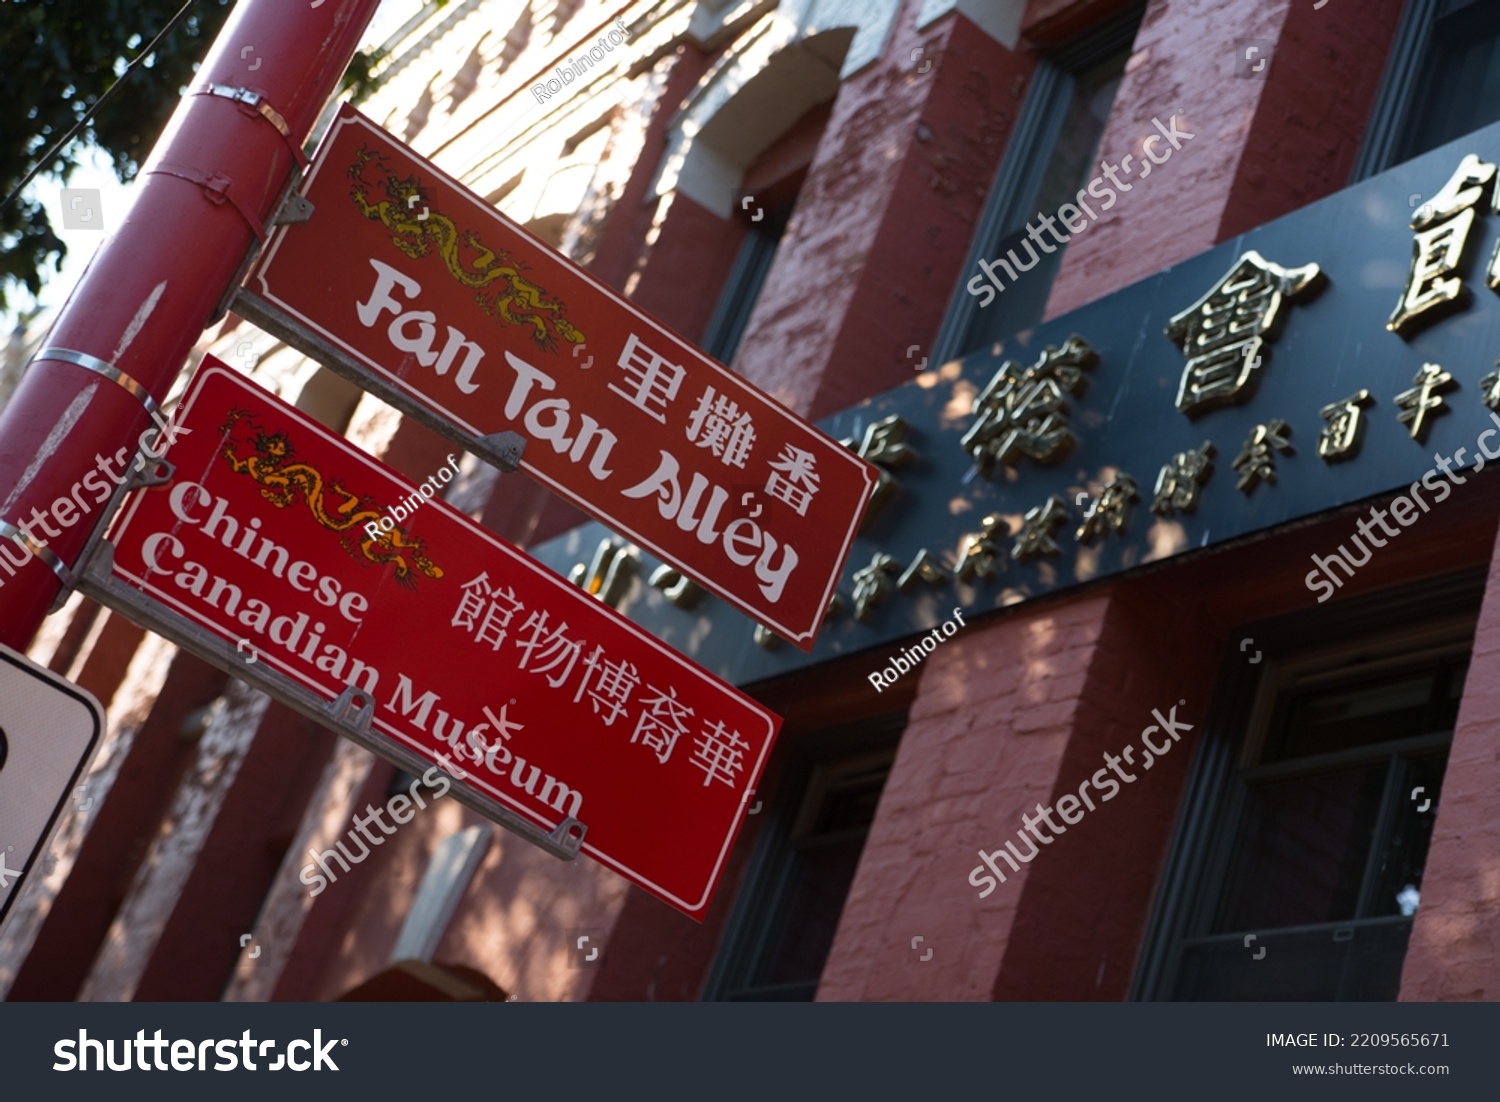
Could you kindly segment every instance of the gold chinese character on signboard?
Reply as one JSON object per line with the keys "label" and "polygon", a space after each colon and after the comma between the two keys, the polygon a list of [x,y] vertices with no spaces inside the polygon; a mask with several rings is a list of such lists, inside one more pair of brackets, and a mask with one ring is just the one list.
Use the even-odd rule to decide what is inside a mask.
{"label": "gold chinese character on signboard", "polygon": [[957,552],[958,564],[955,572],[960,581],[971,582],[976,578],[993,578],[997,572],[997,566],[1003,570],[1004,565],[1003,554],[996,539],[1009,535],[1009,525],[997,514],[989,514],[982,519],[979,532],[966,534],[961,537]]}
{"label": "gold chinese character on signboard", "polygon": [[1497,167],[1469,153],[1437,195],[1417,209],[1409,222],[1415,234],[1412,263],[1406,288],[1386,327],[1405,337],[1425,315],[1458,305],[1463,295],[1462,281],[1457,274],[1465,247],[1475,219],[1475,210],[1485,187],[1494,177]]}
{"label": "gold chinese character on signboard", "polygon": [[841,439],[840,444],[875,465],[879,476],[876,488],[862,518],[858,532],[863,535],[898,489],[895,477],[891,472],[909,465],[918,457],[916,451],[906,442],[909,434],[909,426],[900,416],[893,414],[869,425],[856,449],[854,438]]}
{"label": "gold chinese character on signboard", "polygon": [[1344,400],[1327,405],[1320,410],[1319,416],[1328,423],[1320,431],[1317,449],[1318,455],[1330,463],[1354,457],[1358,451],[1363,421],[1362,410],[1373,402],[1367,389],[1362,389]]}
{"label": "gold chinese character on signboard", "polygon": [[1190,513],[1196,510],[1201,488],[1212,473],[1215,450],[1212,442],[1206,441],[1198,450],[1177,453],[1161,468],[1155,486],[1151,511],[1165,517],[1179,511]]}
{"label": "gold chinese character on signboard", "polygon": [[1076,537],[1080,542],[1091,543],[1097,535],[1113,532],[1118,535],[1123,534],[1131,500],[1138,499],[1138,491],[1135,481],[1127,474],[1118,474],[1102,489],[1099,497],[1085,515],[1082,523],[1077,530]]}
{"label": "gold chinese character on signboard", "polygon": [[1481,399],[1484,405],[1493,410],[1500,411],[1500,361],[1497,361],[1497,370],[1488,373],[1480,379]]}
{"label": "gold chinese character on signboard", "polygon": [[951,577],[939,560],[926,549],[922,547],[914,560],[898,578],[897,587],[903,593],[912,591],[919,582],[935,585],[945,584]]}
{"label": "gold chinese character on signboard", "polygon": [[1079,336],[1071,336],[1060,349],[1049,345],[1035,364],[1024,368],[1014,361],[1006,360],[974,401],[971,410],[977,419],[961,439],[961,444],[974,459],[981,473],[988,476],[996,463],[1014,466],[1025,456],[1045,465],[1058,461],[1073,444],[1074,438],[1066,418],[1069,408],[1065,394],[1077,394],[1083,383],[1082,368],[1091,367],[1099,361],[1096,352]]}
{"label": "gold chinese character on signboard", "polygon": [[1053,537],[1057,529],[1069,518],[1064,501],[1055,495],[1050,495],[1042,506],[1035,507],[1024,514],[1022,528],[1011,551],[1012,558],[1019,562],[1028,561],[1040,555],[1055,555],[1061,552]]}
{"label": "gold chinese character on signboard", "polygon": [[690,610],[696,607],[704,592],[703,588],[674,568],[667,565],[661,565],[650,575],[649,584],[663,593],[667,601],[675,607]]}
{"label": "gold chinese character on signboard", "polygon": [[1249,397],[1257,372],[1263,363],[1265,342],[1279,331],[1286,301],[1314,288],[1323,280],[1321,270],[1315,262],[1292,270],[1268,261],[1253,250],[1247,251],[1203,298],[1169,320],[1165,334],[1182,348],[1187,360],[1175,404],[1180,411],[1191,416],[1218,405],[1241,401]]}
{"label": "gold chinese character on signboard", "polygon": [[1412,438],[1421,442],[1425,437],[1427,413],[1444,410],[1444,400],[1438,392],[1449,388],[1454,384],[1453,376],[1434,363],[1424,363],[1414,377],[1412,388],[1398,394],[1394,400],[1399,409],[1398,420],[1407,425]]}
{"label": "gold chinese character on signboard", "polygon": [[877,552],[873,557],[869,566],[855,572],[853,576],[854,585],[855,619],[861,622],[867,622],[877,607],[882,604],[893,587],[888,575],[899,574],[902,568],[900,562],[888,554]]}
{"label": "gold chinese character on signboard", "polygon": [[591,562],[587,567],[582,563],[575,564],[569,572],[568,580],[612,607],[616,607],[628,591],[637,566],[636,555],[621,542],[606,538],[600,542]]}
{"label": "gold chinese character on signboard", "polygon": [[1276,479],[1273,449],[1285,453],[1291,453],[1292,449],[1289,443],[1290,430],[1287,424],[1279,419],[1273,419],[1267,423],[1255,426],[1243,449],[1232,463],[1233,468],[1241,474],[1236,488],[1249,494],[1261,480],[1274,484]]}

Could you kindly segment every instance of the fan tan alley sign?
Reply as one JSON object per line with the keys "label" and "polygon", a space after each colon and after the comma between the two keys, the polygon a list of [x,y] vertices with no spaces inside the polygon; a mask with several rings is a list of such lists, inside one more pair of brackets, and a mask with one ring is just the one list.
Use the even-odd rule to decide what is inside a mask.
{"label": "fan tan alley sign", "polygon": [[309,220],[279,228],[237,299],[236,309],[482,455],[492,455],[494,434],[516,431],[527,441],[521,464],[527,473],[805,650],[812,645],[878,474],[866,463],[635,308],[628,301],[540,242],[351,108],[344,107],[318,152],[301,194],[314,206]]}

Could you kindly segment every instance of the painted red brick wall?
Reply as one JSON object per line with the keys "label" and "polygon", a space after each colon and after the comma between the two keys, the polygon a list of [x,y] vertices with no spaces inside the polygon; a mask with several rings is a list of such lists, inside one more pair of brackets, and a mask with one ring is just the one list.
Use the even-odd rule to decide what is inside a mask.
{"label": "painted red brick wall", "polygon": [[301,817],[340,736],[273,701],[266,712],[216,816],[134,992],[137,1001],[214,1000],[220,996],[241,954],[239,935],[251,931]]}
{"label": "painted red brick wall", "polygon": [[[1234,661],[1240,625],[1319,607],[1304,583],[1310,554],[1326,554],[1352,533],[1361,508],[1263,540],[1252,540],[1061,600],[988,618],[941,646],[924,667],[907,728],[823,975],[819,1000],[1118,1000],[1127,995],[1221,661]],[[1500,711],[1500,695],[1474,675],[1466,696],[1443,802],[1450,818],[1440,816],[1417,928],[1432,950],[1409,958],[1405,982],[1413,992],[1472,991],[1499,971],[1495,925],[1482,919],[1496,892],[1480,885],[1500,814],[1493,792],[1500,790],[1489,715]],[[1014,872],[984,900],[967,880],[980,847],[992,852],[1021,828],[1021,816],[1069,791],[1103,765],[1102,752],[1117,753],[1179,700],[1178,720],[1195,724],[1169,754],[1138,777]],[[1391,545],[1347,583],[1330,604],[1489,562],[1500,509],[1500,479],[1481,479],[1427,517],[1419,539]],[[1491,611],[1490,649],[1500,649],[1500,612]],[[934,956],[924,963],[910,939],[920,935]],[[836,683],[826,670],[815,676],[820,688]],[[1475,669],[1486,653],[1482,626]]]}
{"label": "painted red brick wall", "polygon": [[146,636],[145,630],[124,617],[105,610],[99,614],[108,617],[95,638],[76,680],[77,684],[95,697],[107,709],[124,680],[135,653]]}
{"label": "painted red brick wall", "polygon": [[768,197],[772,204],[781,202],[780,196],[774,194],[779,187],[784,187],[788,181],[799,180],[813,162],[832,112],[832,101],[809,108],[779,139],[763,152],[746,168],[742,184],[743,190],[754,193],[764,190],[772,193]]}
{"label": "painted red brick wall", "polygon": [[[748,229],[743,216],[720,217],[679,193],[656,205],[666,212],[653,239],[642,248],[630,296],[636,304],[694,343],[702,343]],[[811,108],[745,169],[744,190],[789,191],[788,185],[811,161],[829,115],[827,106]],[[643,159],[636,170],[654,169],[659,161]]]}
{"label": "painted red brick wall", "polygon": [[[749,322],[736,369],[792,409],[816,419],[911,379],[914,365],[900,350],[930,343],[951,294],[1033,64],[1028,57],[1010,53],[960,15],[915,31],[918,0],[906,0],[881,58],[843,83],[765,288]],[[919,46],[933,63],[925,74],[910,57]]]}
{"label": "painted red brick wall", "polygon": [[[394,895],[414,900],[428,854],[437,842],[434,815],[422,808],[410,822],[387,840],[391,844],[369,847],[369,857],[345,871],[329,860],[337,879],[318,895],[297,931],[297,939],[278,979],[272,998],[278,1001],[334,1000],[379,972],[390,962],[390,951],[399,932],[407,904],[396,905]],[[356,815],[364,815],[367,805],[385,806],[395,767],[378,760],[371,768],[353,802]],[[341,840],[351,852],[357,847],[345,837],[354,828],[347,821],[329,848]],[[400,790],[409,791],[409,780]]]}
{"label": "painted red brick wall", "polygon": [[[1017,826],[1017,811],[1045,799],[1055,786],[1084,675],[1092,661],[1110,604],[1107,597],[1094,597],[1038,613],[1009,617],[999,624],[967,628],[924,663],[915,704],[858,870],[819,989],[818,1000],[988,1000],[1031,865],[981,902],[967,880],[978,844],[998,843]],[[920,954],[910,939],[923,937]],[[919,959],[931,947],[932,959]]]}
{"label": "painted red brick wall", "polygon": [[1300,2],[1291,6],[1277,42],[1271,70],[1264,85],[1220,227],[1219,240],[1225,240],[1347,187],[1359,153],[1405,0],[1370,0],[1356,4],[1314,6]]}
{"label": "painted red brick wall", "polygon": [[[1196,727],[1206,709],[1217,649],[1202,646],[1205,631],[1192,604],[1163,605],[1160,585],[1114,590],[973,628],[928,660],[913,713],[819,991],[819,1000],[1004,999],[1121,999],[1125,994],[1197,734],[1189,734],[1147,772],[1140,768],[1139,737],[1156,708]],[[1138,778],[1091,812],[1063,831],[1016,874],[1000,859],[1008,878],[983,900],[968,879],[980,849],[995,851],[1022,828],[1022,817],[1070,792],[1105,765],[1101,755],[1137,743],[1136,768],[1121,767]],[[920,934],[934,956],[923,962],[909,940]]]}
{"label": "painted red brick wall", "polygon": [[[1288,0],[1205,0],[1188,11],[1169,0],[1151,0],[1098,154],[1116,166],[1126,154],[1142,159],[1141,143],[1175,113],[1179,128],[1195,135],[1147,177],[1122,176],[1132,189],[1070,244],[1048,303],[1047,318],[1060,316],[1239,234],[1347,186],[1399,17],[1403,0],[1377,0],[1318,8]],[[1235,61],[1246,40],[1271,43],[1265,79],[1235,76]]]}
{"label": "painted red brick wall", "polygon": [[[1138,950],[1192,759],[1210,703],[1214,674],[1222,649],[1222,628],[1204,619],[1202,603],[1182,600],[1176,580],[1160,576],[1116,589],[1085,675],[1054,670],[1048,698],[1065,700],[1078,694],[1073,730],[1059,768],[1057,787],[1041,802],[1053,806],[1105,766],[1104,753],[1119,756],[1126,745],[1135,745],[1134,765],[1120,768],[1136,778],[1105,804],[1090,790],[1097,806],[1034,860],[1011,925],[1001,970],[991,995],[998,1000],[1121,1000],[1128,994]],[[1148,769],[1142,768],[1141,732],[1158,723],[1155,712],[1194,727]],[[1017,812],[1008,824],[1011,831],[1021,826]],[[1153,733],[1153,741],[1161,745],[1166,735]]]}
{"label": "painted red brick wall", "polygon": [[643,260],[646,251],[645,244],[657,206],[647,200],[660,162],[667,149],[666,132],[679,106],[706,70],[709,59],[697,46],[686,44],[676,54],[661,95],[654,108],[646,139],[629,181],[606,222],[589,268],[596,277],[623,292],[631,274]]}

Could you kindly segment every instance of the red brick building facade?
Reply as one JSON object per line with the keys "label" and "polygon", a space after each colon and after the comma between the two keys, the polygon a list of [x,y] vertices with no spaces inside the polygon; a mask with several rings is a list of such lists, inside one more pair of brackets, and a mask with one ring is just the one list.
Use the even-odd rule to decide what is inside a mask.
{"label": "red brick building facade", "polygon": [[[57,866],[0,931],[0,987],[10,999],[334,999],[412,959],[427,997],[558,999],[1080,1000],[1267,997],[1224,948],[1253,927],[1276,959],[1306,961],[1307,987],[1279,972],[1274,998],[1492,999],[1500,995],[1500,693],[1481,669],[1500,648],[1499,490],[1481,475],[1458,509],[1439,510],[1340,588],[1324,620],[1311,621],[1304,563],[1347,538],[1348,510],[1006,608],[974,609],[962,633],[884,692],[866,680],[875,652],[828,660],[747,688],[786,718],[782,735],[706,922],[698,926],[589,861],[562,865],[446,800],[313,899],[296,871],[399,783],[392,768],[109,613],[74,600],[32,650],[107,704],[113,737],[91,771],[100,805],[64,821]],[[1436,92],[1416,76],[1456,43],[1495,34],[1482,3],[1121,0],[892,0],[888,3],[584,3],[454,3],[408,33],[388,88],[365,108],[381,123],[787,406],[815,420],[912,380],[914,358],[953,359],[1118,291],[1499,116],[1480,112],[1422,144],[1416,119]],[[1051,172],[1086,180],[1172,117],[1194,136],[1182,152],[1090,225],[1034,283],[1037,303],[999,321],[972,309],[963,284],[1046,193]],[[1147,775],[980,899],[970,876],[978,849],[1001,845],[1034,806],[1054,804],[1176,701],[1193,730]],[[518,203],[493,150],[569,111],[596,164],[574,213]],[[286,393],[415,478],[437,465],[450,446],[419,426],[366,410],[337,379],[287,369]],[[1356,714],[1424,716],[1409,732],[1337,736],[1345,754],[1305,775],[1253,754],[1296,700],[1328,711],[1321,684]],[[462,507],[522,546],[557,538],[582,518],[518,475],[484,483]],[[629,54],[562,105],[539,106],[529,88],[619,15],[632,30]],[[411,127],[412,91],[425,87],[441,113],[472,41],[482,71],[469,102]],[[1434,762],[1442,799],[1418,824],[1392,792]],[[1430,694],[1427,705],[1388,704],[1357,669]],[[1397,916],[1381,877],[1400,864],[1421,901]],[[1323,916],[1278,923],[1272,904],[1236,896],[1235,878],[1294,914]],[[1358,754],[1389,741],[1387,768]],[[605,948],[595,961],[579,954],[580,936]],[[1288,823],[1323,823],[1298,843]]]}

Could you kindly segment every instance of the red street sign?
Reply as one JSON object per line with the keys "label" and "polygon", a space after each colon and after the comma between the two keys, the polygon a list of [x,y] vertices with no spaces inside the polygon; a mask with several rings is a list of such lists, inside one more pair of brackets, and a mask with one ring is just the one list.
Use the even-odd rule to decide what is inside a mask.
{"label": "red street sign", "polygon": [[582,850],[690,916],[701,920],[779,727],[779,718],[467,518],[210,357],[196,375],[173,420],[182,427],[165,457],[175,470],[168,484],[134,495],[115,527],[111,582],[149,596],[210,635],[219,655],[232,648],[329,702],[351,685],[374,706],[369,728],[379,742],[452,767],[457,788],[478,808],[505,807],[548,831],[570,816],[587,826]]}
{"label": "red street sign", "polygon": [[875,469],[683,340],[508,219],[346,105],[317,153],[302,194],[314,207],[309,220],[279,227],[234,307],[482,455],[486,436],[513,430],[529,441],[521,464],[530,475],[807,651],[811,649],[877,477]]}

